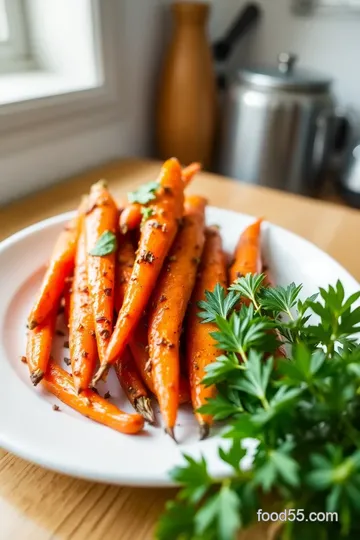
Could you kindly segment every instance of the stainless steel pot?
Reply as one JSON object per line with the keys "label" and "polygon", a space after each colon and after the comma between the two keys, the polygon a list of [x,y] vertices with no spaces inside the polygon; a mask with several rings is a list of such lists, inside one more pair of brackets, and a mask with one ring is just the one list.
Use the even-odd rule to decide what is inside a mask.
{"label": "stainless steel pot", "polygon": [[305,194],[313,193],[327,160],[332,143],[334,128],[333,120],[335,104],[331,91],[331,79],[307,70],[296,68],[296,55],[280,53],[277,67],[270,67],[240,70],[229,88],[225,100],[220,142],[220,154],[218,164],[218,172],[249,183],[273,187]]}

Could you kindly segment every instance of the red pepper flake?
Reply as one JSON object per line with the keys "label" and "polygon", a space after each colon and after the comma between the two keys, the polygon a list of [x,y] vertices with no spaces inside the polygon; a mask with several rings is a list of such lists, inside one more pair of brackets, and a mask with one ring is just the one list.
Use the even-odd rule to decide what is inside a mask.
{"label": "red pepper flake", "polygon": [[167,300],[167,297],[163,294],[162,294],[159,299],[160,304],[162,302],[163,302]]}
{"label": "red pepper flake", "polygon": [[88,352],[84,350],[81,354],[83,358],[87,358],[88,356]]}
{"label": "red pepper flake", "polygon": [[108,274],[107,270],[106,272],[105,270],[102,274],[103,277],[106,277]]}
{"label": "red pepper flake", "polygon": [[107,391],[104,396],[104,399],[110,399],[111,397],[111,395],[109,391]]}
{"label": "red pepper flake", "polygon": [[70,366],[71,362],[70,358],[66,357],[64,357],[64,363],[68,366]]}
{"label": "red pepper flake", "polygon": [[20,358],[22,363],[27,364],[27,360],[26,356],[21,356]]}
{"label": "red pepper flake", "polygon": [[96,333],[95,330],[90,330],[90,332],[89,332],[92,337],[96,337]]}
{"label": "red pepper flake", "polygon": [[109,297],[110,296],[112,295],[112,288],[109,287],[104,289],[104,294]]}
{"label": "red pepper flake", "polygon": [[105,329],[103,329],[102,331],[101,329],[100,336],[104,339],[108,339],[110,338],[110,334],[109,330]]}
{"label": "red pepper flake", "polygon": [[54,404],[52,407],[53,410],[56,411],[60,411],[60,407],[58,405]]}
{"label": "red pepper flake", "polygon": [[171,187],[167,186],[163,186],[164,193],[168,194],[172,194],[173,192]]}

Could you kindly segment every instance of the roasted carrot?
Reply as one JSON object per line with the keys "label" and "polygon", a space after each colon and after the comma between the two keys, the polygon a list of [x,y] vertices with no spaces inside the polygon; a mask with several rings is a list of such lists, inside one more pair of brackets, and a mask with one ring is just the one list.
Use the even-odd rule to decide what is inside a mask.
{"label": "roasted carrot", "polygon": [[[135,203],[131,203],[126,205],[120,216],[120,229],[124,234],[129,231],[137,228],[140,226],[142,219],[142,205]],[[182,179],[186,187],[190,183],[193,178],[195,174],[201,170],[201,163],[193,163],[183,169],[182,170]]]}
{"label": "roasted carrot", "polygon": [[[151,363],[149,357],[147,322],[147,318],[143,317],[140,321],[135,331],[133,336],[129,342],[129,346],[136,365],[137,369],[141,376],[143,381],[149,390],[155,395],[156,393],[152,374]],[[179,389],[179,404],[189,403],[190,399],[189,382],[180,374]]]}
{"label": "roasted carrot", "polygon": [[95,381],[99,379],[108,366],[120,358],[138,323],[147,304],[167,255],[176,235],[183,212],[183,191],[184,187],[181,177],[181,170],[178,160],[172,158],[163,165],[158,182],[159,186],[156,193],[156,197],[152,205],[152,216],[143,224],[140,241],[132,274],[117,321],[116,326],[108,347],[106,355],[106,361],[102,364],[95,377]]}
{"label": "roasted carrot", "polygon": [[120,229],[123,234],[126,234],[128,231],[133,230],[140,226],[142,218],[141,210],[142,206],[137,203],[132,203],[127,205],[121,213],[119,222],[120,226]]}
{"label": "roasted carrot", "polygon": [[186,322],[185,342],[186,346],[186,359],[189,376],[192,403],[200,428],[200,439],[205,438],[208,434],[212,421],[212,417],[198,412],[197,409],[204,405],[209,398],[214,397],[216,391],[214,386],[205,387],[202,383],[205,373],[206,366],[215,361],[219,353],[216,347],[215,342],[211,335],[217,329],[214,323],[202,323],[198,315],[199,311],[198,302],[205,299],[205,291],[213,291],[217,283],[226,288],[226,258],[222,248],[221,235],[216,227],[206,228],[205,237],[205,243],[197,279],[192,296]]}
{"label": "roasted carrot", "polygon": [[194,196],[186,199],[184,216],[182,226],[178,233],[156,286],[149,310],[149,326],[148,330],[149,348],[149,353],[154,384],[165,426],[166,432],[174,438],[174,428],[176,420],[179,401],[178,397],[179,391],[180,363],[179,354],[180,338],[183,320],[196,278],[197,270],[204,244],[204,228],[206,199]]}
{"label": "roasted carrot", "polygon": [[195,174],[199,172],[201,169],[201,164],[196,162],[192,163],[188,166],[182,169],[182,179],[186,186],[191,182]]}
{"label": "roasted carrot", "polygon": [[[150,397],[137,368],[128,346],[123,353],[121,362],[116,362],[114,366],[119,381],[130,402],[138,413],[142,415],[149,423],[154,423],[154,414],[151,405]],[[120,311],[128,284],[131,277],[133,267],[135,260],[135,251],[128,233],[122,237],[119,247],[117,257],[116,281],[115,292],[115,308],[118,313]]]}
{"label": "roasted carrot", "polygon": [[261,263],[260,240],[260,235],[262,219],[258,219],[258,220],[246,228],[241,235],[235,250],[234,259],[229,269],[230,282],[233,283],[237,279],[244,276],[249,273],[253,274],[261,272],[262,265]]}
{"label": "roasted carrot", "polygon": [[143,428],[144,420],[142,416],[137,414],[129,414],[121,411],[117,407],[100,396],[95,392],[89,389],[84,390],[82,393],[78,394],[73,383],[71,376],[54,362],[50,362],[47,371],[43,380],[43,385],[49,392],[53,394],[64,403],[90,419],[105,425],[122,433],[129,434],[136,434]]}
{"label": "roasted carrot", "polygon": [[124,391],[128,399],[138,413],[142,415],[149,423],[154,423],[154,415],[147,389],[145,387],[140,377],[129,348],[126,348],[122,356],[122,361],[114,364],[115,371],[122,388]]}
{"label": "roasted carrot", "polygon": [[62,299],[62,305],[64,313],[64,320],[67,328],[69,326],[70,314],[70,300],[72,289],[73,280],[73,276],[69,277],[65,280],[65,282],[64,289]]}
{"label": "roasted carrot", "polygon": [[83,224],[82,231],[79,238],[76,255],[76,262],[71,294],[70,299],[69,330],[69,345],[74,387],[79,392],[85,390],[90,385],[95,368],[97,359],[97,348],[95,332],[95,327],[87,276],[87,258],[85,238],[85,227],[84,220],[82,220]]}
{"label": "roasted carrot", "polygon": [[29,331],[27,338],[26,356],[28,365],[30,372],[30,379],[35,387],[42,379],[46,371],[50,357],[53,338],[54,337],[58,306],[55,305],[52,312],[48,315],[46,320]]}
{"label": "roasted carrot", "polygon": [[129,234],[121,236],[117,256],[117,261],[115,291],[115,307],[116,313],[120,311],[125,295],[125,293],[131,277],[136,257],[134,248]]}
{"label": "roasted carrot", "polygon": [[84,202],[82,202],[76,216],[67,224],[65,228],[60,234],[57,240],[46,271],[42,283],[38,296],[29,316],[29,328],[32,329],[43,322],[53,309],[54,305],[58,303],[63,292],[65,280],[72,272],[74,265],[76,246],[79,233],[80,219],[83,212]]}
{"label": "roasted carrot", "polygon": [[[113,325],[115,268],[116,235],[118,216],[118,210],[107,188],[106,182],[100,180],[90,188],[89,205],[85,218],[87,261],[87,274],[89,293],[92,300],[92,306],[100,365],[104,365],[106,349],[110,339]],[[108,239],[107,249],[98,251],[98,249],[105,235]]]}

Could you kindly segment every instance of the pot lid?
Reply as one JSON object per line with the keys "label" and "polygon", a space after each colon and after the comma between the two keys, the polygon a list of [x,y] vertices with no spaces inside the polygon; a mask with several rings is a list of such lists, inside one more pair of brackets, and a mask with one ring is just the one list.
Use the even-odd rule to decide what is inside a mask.
{"label": "pot lid", "polygon": [[331,79],[315,71],[296,67],[297,56],[290,53],[280,53],[278,56],[278,62],[277,66],[259,66],[251,68],[246,68],[239,71],[239,77],[241,81],[253,85],[267,88],[303,91],[327,91],[332,83]]}

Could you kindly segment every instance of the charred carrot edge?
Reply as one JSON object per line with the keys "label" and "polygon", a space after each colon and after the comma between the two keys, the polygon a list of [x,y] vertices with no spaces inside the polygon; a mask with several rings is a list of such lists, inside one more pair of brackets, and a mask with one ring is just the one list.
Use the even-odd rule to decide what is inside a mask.
{"label": "charred carrot edge", "polygon": [[95,369],[97,358],[97,349],[94,320],[89,292],[87,276],[87,259],[85,237],[84,218],[82,221],[83,226],[80,235],[77,248],[75,269],[70,298],[69,331],[69,343],[70,355],[74,385],[77,391],[80,392],[89,387]]}
{"label": "charred carrot edge", "polygon": [[151,206],[153,213],[153,217],[146,221],[142,228],[140,240],[132,275],[125,296],[123,304],[118,317],[114,331],[108,346],[105,359],[95,377],[94,382],[99,381],[107,367],[121,357],[140,319],[147,304],[162,267],[176,234],[183,211],[183,195],[184,185],[181,179],[181,170],[178,160],[170,159],[163,165],[159,179],[159,187],[155,201]]}
{"label": "charred carrot edge", "polygon": [[115,252],[101,256],[91,255],[100,237],[107,232],[117,234],[118,210],[113,199],[108,191],[106,182],[100,181],[91,187],[85,220],[87,261],[87,274],[89,293],[92,300],[92,308],[95,325],[96,338],[100,364],[104,364],[107,348],[112,331],[113,324],[115,269]]}
{"label": "charred carrot edge", "polygon": [[137,412],[143,416],[150,424],[154,424],[154,415],[149,396],[147,391],[140,377],[129,348],[126,348],[121,361],[114,364],[114,368],[120,384],[128,399]]}
{"label": "charred carrot edge", "polygon": [[26,356],[29,369],[31,381],[35,387],[43,378],[50,360],[51,350],[55,329],[58,307],[56,304],[52,311],[44,322],[29,331],[27,338]]}
{"label": "charred carrot edge", "polygon": [[50,362],[42,383],[46,390],[53,394],[64,403],[83,415],[122,433],[129,434],[135,434],[142,430],[144,424],[144,420],[142,416],[137,414],[130,414],[123,412],[110,402],[100,396],[95,392],[89,389],[84,390],[81,394],[78,394],[74,386],[71,376],[64,370],[53,362]]}
{"label": "charred carrot edge", "polygon": [[[133,230],[139,227],[141,223],[142,219],[142,215],[141,211],[142,205],[135,203],[130,203],[124,207],[119,220],[120,229],[124,235],[129,231]],[[182,179],[185,185],[185,187],[189,185],[196,173],[200,171],[202,167],[200,163],[193,163],[188,166],[182,169]]]}
{"label": "charred carrot edge", "polygon": [[29,328],[32,329],[41,324],[51,312],[54,305],[58,303],[63,292],[66,278],[71,274],[74,266],[75,253],[77,241],[80,230],[80,223],[85,203],[82,201],[80,207],[76,216],[66,225],[64,230],[59,235],[52,253],[48,267],[45,273],[39,293],[31,312],[29,316]]}
{"label": "charred carrot edge", "polygon": [[[151,363],[149,358],[148,347],[147,324],[147,317],[143,317],[139,323],[135,331],[133,336],[129,342],[129,346],[138,371],[144,383],[150,391],[155,395],[155,388],[152,375]],[[179,388],[179,405],[190,402],[190,390],[188,381],[184,377],[180,375]]]}
{"label": "charred carrot edge", "polygon": [[166,265],[163,269],[155,288],[152,301],[149,308],[149,325],[148,332],[150,361],[152,368],[152,375],[156,392],[167,433],[174,437],[174,428],[176,421],[179,399],[179,386],[180,366],[179,349],[182,324],[196,278],[197,270],[204,244],[204,230],[206,198],[193,196],[186,198],[185,209],[182,226],[169,253]]}
{"label": "charred carrot edge", "polygon": [[207,228],[205,234],[205,243],[197,279],[191,299],[186,321],[185,341],[186,345],[186,360],[188,369],[192,402],[196,417],[200,426],[200,439],[206,438],[213,421],[211,416],[196,412],[208,399],[214,397],[216,391],[215,386],[203,386],[202,381],[206,373],[205,369],[210,363],[214,362],[219,354],[214,340],[211,336],[212,332],[216,331],[216,325],[209,323],[204,324],[198,316],[198,302],[205,299],[205,291],[213,291],[218,282],[226,289],[226,258],[222,248],[222,240],[217,228]]}
{"label": "charred carrot edge", "polygon": [[260,218],[244,230],[240,237],[235,250],[234,259],[229,269],[230,282],[233,283],[237,279],[244,276],[249,273],[253,274],[260,273],[262,268],[261,261],[260,236],[262,218]]}

